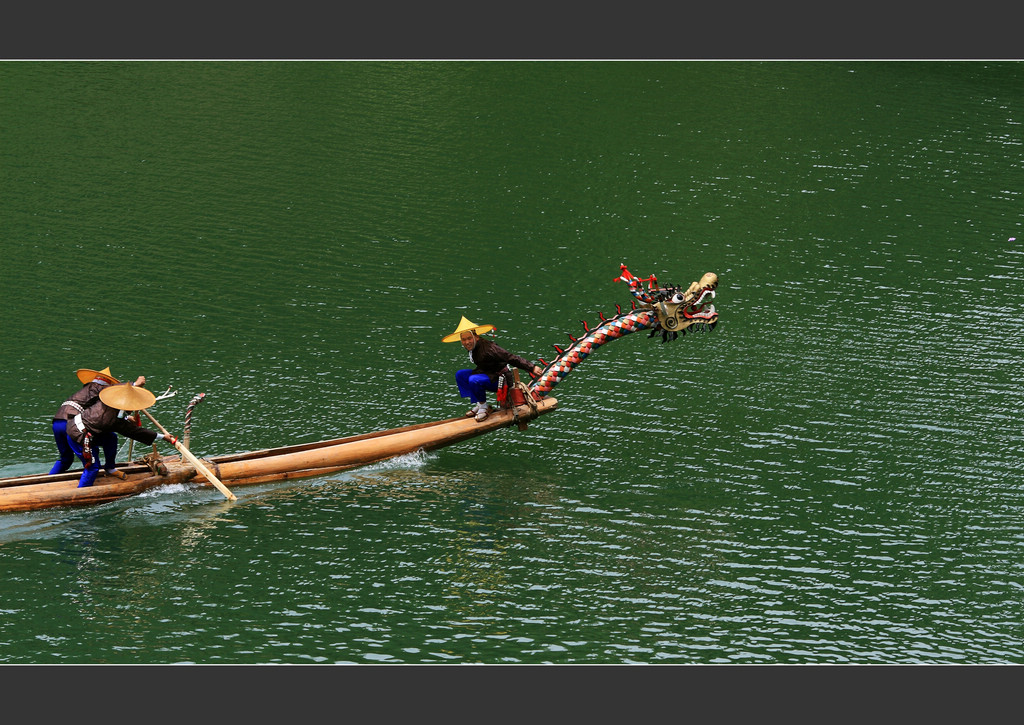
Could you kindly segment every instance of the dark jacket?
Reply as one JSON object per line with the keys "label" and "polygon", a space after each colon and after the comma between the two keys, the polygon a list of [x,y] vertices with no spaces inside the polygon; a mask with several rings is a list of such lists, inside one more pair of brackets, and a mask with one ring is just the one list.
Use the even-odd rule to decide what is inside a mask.
{"label": "dark jacket", "polygon": [[473,363],[477,366],[473,373],[486,373],[494,383],[508,364],[529,372],[533,370],[534,364],[520,356],[509,352],[499,346],[495,342],[480,337],[470,354]]}
{"label": "dark jacket", "polygon": [[[67,435],[81,446],[87,430],[95,438],[105,432],[114,431],[147,445],[151,444],[156,440],[157,432],[140,426],[127,417],[119,417],[122,411],[107,405],[102,400],[98,400],[82,413],[69,419],[67,427]],[[84,429],[78,426],[80,421]]]}
{"label": "dark jacket", "polygon": [[99,392],[106,387],[107,383],[94,380],[85,385],[61,404],[53,419],[57,421],[70,419],[95,403],[99,398]]}

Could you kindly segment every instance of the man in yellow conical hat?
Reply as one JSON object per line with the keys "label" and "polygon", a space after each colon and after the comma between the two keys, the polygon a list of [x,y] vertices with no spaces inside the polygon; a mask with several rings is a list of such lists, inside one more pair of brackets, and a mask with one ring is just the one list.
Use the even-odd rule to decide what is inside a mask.
{"label": "man in yellow conical hat", "polygon": [[509,352],[490,340],[480,336],[496,329],[491,324],[477,325],[463,316],[456,330],[443,337],[442,342],[460,342],[469,353],[470,360],[475,367],[457,370],[455,377],[460,396],[469,399],[473,405],[465,415],[480,421],[484,421],[492,409],[486,402],[486,391],[497,392],[499,379],[510,364],[536,376],[542,373],[542,368],[520,356]]}

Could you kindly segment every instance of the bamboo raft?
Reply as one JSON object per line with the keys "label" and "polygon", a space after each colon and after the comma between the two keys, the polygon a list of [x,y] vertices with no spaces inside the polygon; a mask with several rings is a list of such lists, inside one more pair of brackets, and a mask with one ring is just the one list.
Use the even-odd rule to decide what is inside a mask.
{"label": "bamboo raft", "polygon": [[[366,465],[418,451],[430,451],[513,425],[523,429],[529,421],[556,408],[558,400],[548,397],[534,402],[494,412],[483,421],[462,417],[442,420],[324,441],[199,459],[225,486],[231,487],[298,478],[319,476]],[[149,456],[118,467],[128,476],[126,480],[100,474],[92,487],[78,488],[82,468],[58,474],[41,474],[0,479],[0,512],[24,511],[62,506],[94,505],[136,495],[150,489],[173,484],[213,485],[199,469],[183,457],[174,454],[160,457]]]}

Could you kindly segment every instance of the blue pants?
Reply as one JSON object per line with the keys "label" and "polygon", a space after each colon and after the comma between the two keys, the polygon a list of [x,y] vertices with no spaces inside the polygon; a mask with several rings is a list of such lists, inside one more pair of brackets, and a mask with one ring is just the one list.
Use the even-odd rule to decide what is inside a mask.
{"label": "blue pants", "polygon": [[52,423],[53,436],[58,450],[59,456],[49,472],[49,474],[54,474],[63,472],[69,469],[75,457],[67,438],[66,432],[67,420],[55,420]]}
{"label": "blue pants", "polygon": [[461,369],[456,372],[455,376],[459,392],[461,397],[468,398],[474,403],[482,403],[486,401],[486,391],[497,392],[498,386],[497,381],[492,381],[488,375],[482,373],[472,374],[472,369]]}
{"label": "blue pants", "polygon": [[[83,463],[83,472],[79,481],[78,487],[87,487],[92,486],[99,470],[99,447],[94,439],[91,446],[91,462],[85,466],[84,449],[70,437],[66,437],[66,441],[73,452]],[[100,443],[103,447],[107,470],[113,470],[116,456],[116,435],[111,431],[99,436]],[[112,437],[115,442],[112,449],[109,447]]]}
{"label": "blue pants", "polygon": [[[53,435],[59,453],[59,457],[49,472],[51,474],[61,473],[68,470],[74,461],[75,455],[70,445],[66,433],[67,420],[54,420],[52,424]],[[112,430],[100,437],[99,442],[102,446],[104,455],[105,469],[110,470],[115,468],[118,444],[117,434]],[[95,449],[93,458],[97,458]]]}
{"label": "blue pants", "polygon": [[74,454],[82,460],[84,469],[79,481],[78,487],[91,487],[98,473],[99,465],[99,460],[98,449],[96,445],[91,446],[91,463],[85,466],[84,451],[82,447],[68,436],[67,441]]}

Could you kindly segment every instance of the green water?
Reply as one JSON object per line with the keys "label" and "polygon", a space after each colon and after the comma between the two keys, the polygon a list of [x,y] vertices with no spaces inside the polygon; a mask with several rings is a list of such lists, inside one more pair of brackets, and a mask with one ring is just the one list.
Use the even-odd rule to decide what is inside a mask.
{"label": "green water", "polygon": [[1022,227],[1024,65],[1012,62],[240,62],[68,63],[4,62],[0,64],[0,340],[0,476],[45,472],[55,456],[48,420],[86,366],[176,392],[150,409],[165,427],[180,432],[188,399],[205,391],[193,421],[192,450],[204,457],[318,440],[461,415],[453,374],[467,362],[461,346],[439,342],[463,316],[497,326],[496,342],[529,358],[554,359],[555,348],[631,301],[618,268],[683,286],[712,270],[720,276],[718,329],[667,343],[635,333],[602,347],[552,391],[560,408],[529,425],[343,474],[241,488],[235,503],[210,490],[177,485],[99,507],[0,514],[0,663],[522,663],[803,664],[1024,663],[1024,490],[1021,485]]}

